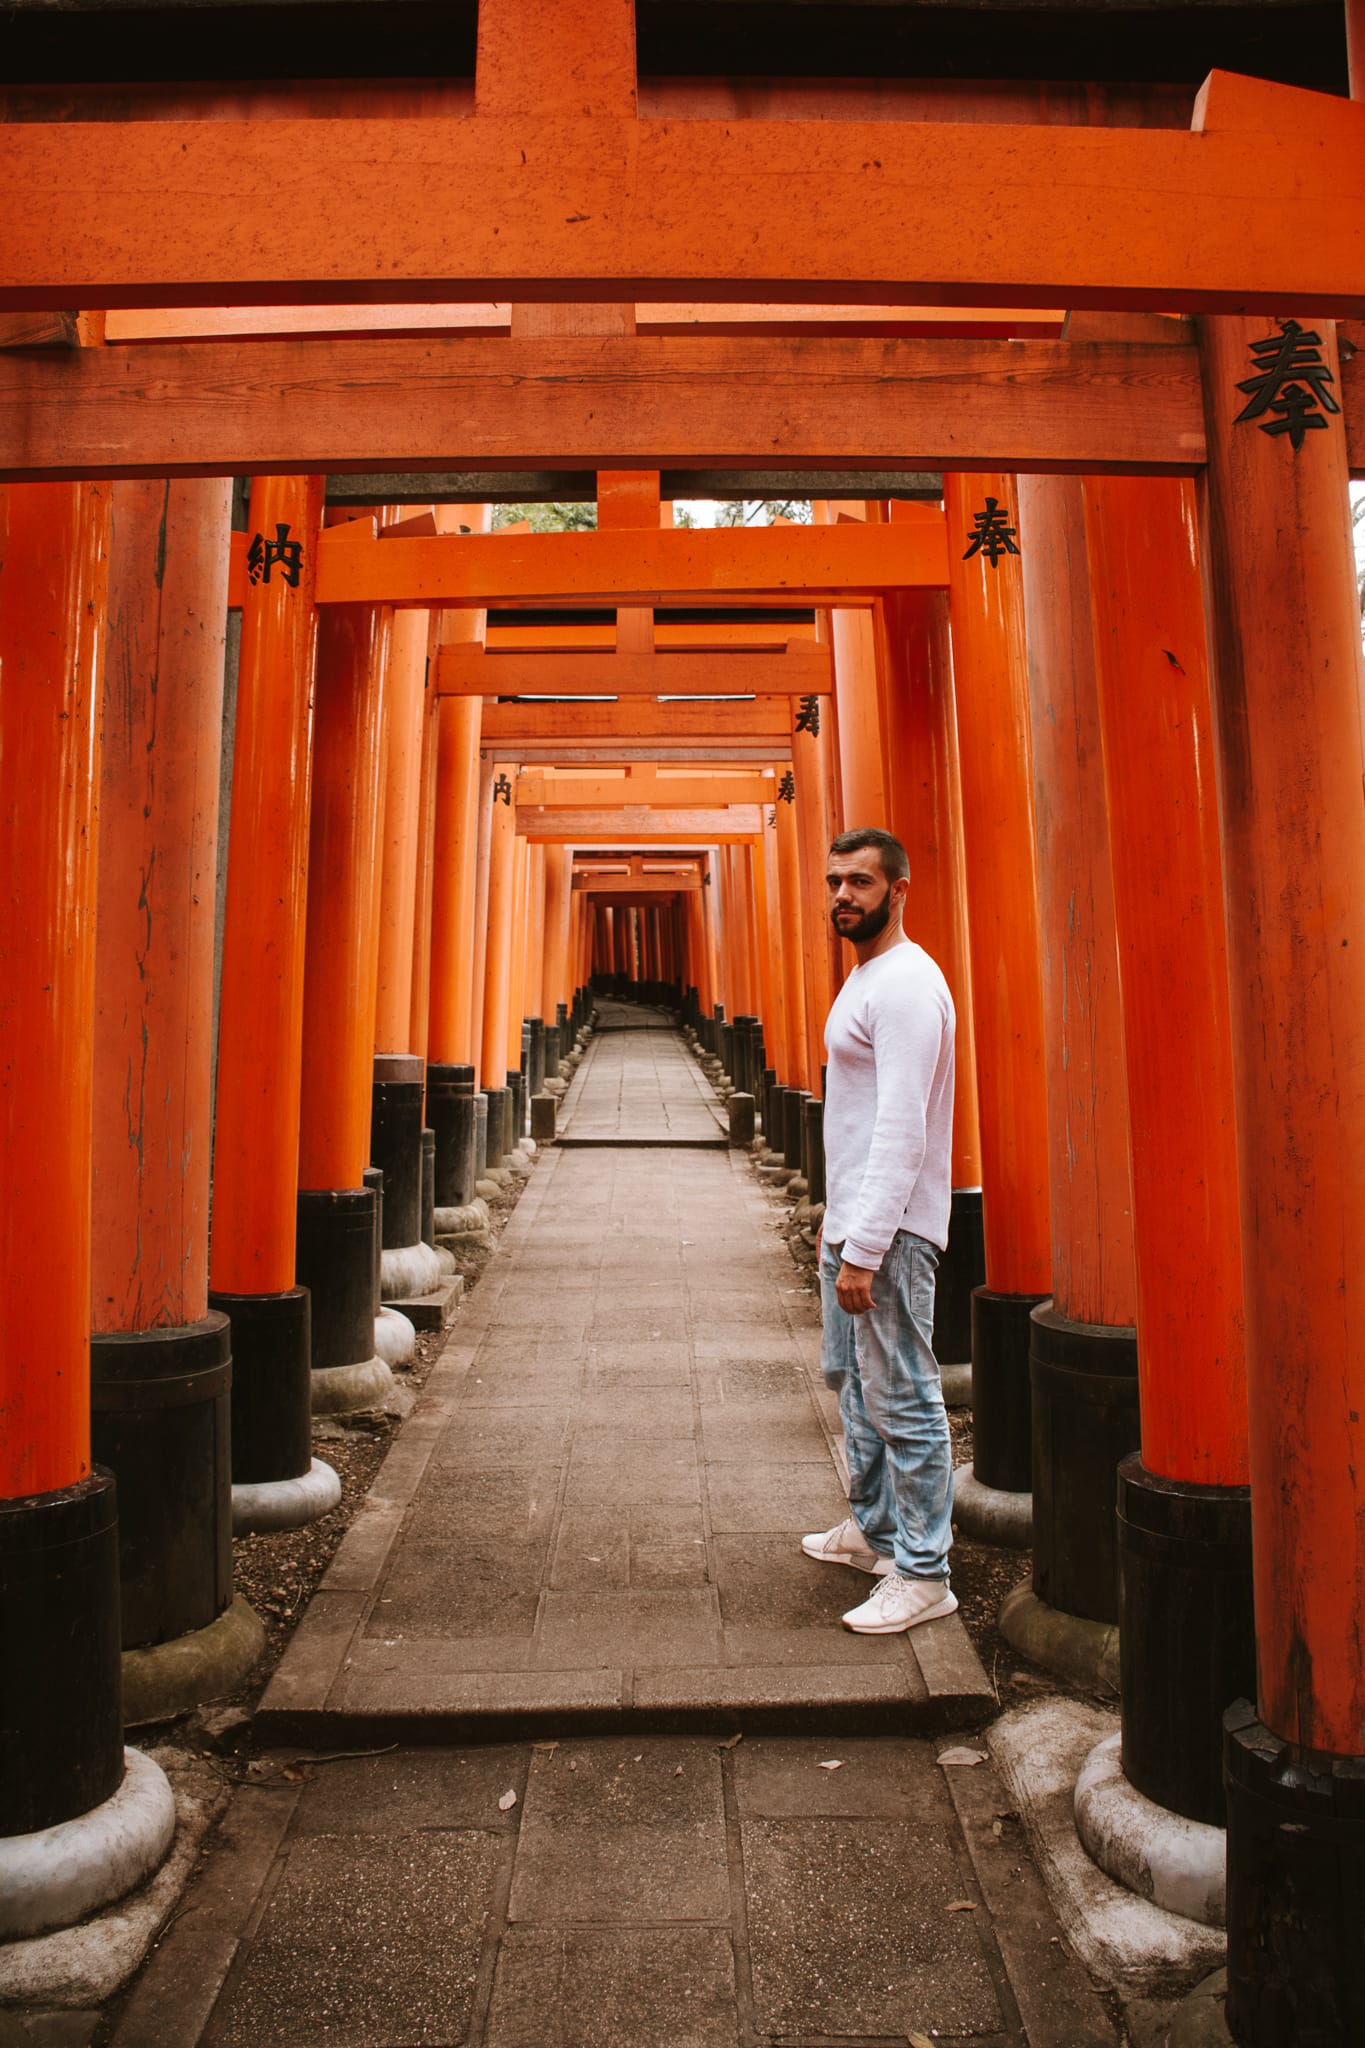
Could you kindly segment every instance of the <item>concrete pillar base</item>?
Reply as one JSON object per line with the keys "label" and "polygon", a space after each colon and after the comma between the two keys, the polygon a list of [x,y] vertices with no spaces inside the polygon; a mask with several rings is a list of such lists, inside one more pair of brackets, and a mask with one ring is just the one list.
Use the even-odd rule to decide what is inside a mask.
{"label": "concrete pillar base", "polygon": [[391,1367],[409,1363],[415,1355],[416,1335],[414,1326],[400,1311],[382,1307],[376,1313],[374,1324],[375,1333],[374,1346],[375,1355]]}
{"label": "concrete pillar base", "polygon": [[1013,1492],[991,1487],[976,1479],[972,1463],[955,1467],[953,1483],[953,1517],[962,1533],[975,1541],[1007,1548],[1028,1549],[1032,1540],[1032,1494],[1025,1492]]}
{"label": "concrete pillar base", "polygon": [[314,1416],[346,1416],[377,1410],[400,1417],[411,1411],[414,1399],[408,1390],[399,1387],[387,1362],[377,1355],[368,1360],[313,1372],[312,1409]]}
{"label": "concrete pillar base", "polygon": [[232,1491],[233,1535],[268,1532],[303,1527],[335,1507],[341,1499],[341,1481],[334,1469],[314,1457],[307,1472],[298,1477],[279,1480],[234,1484]]}
{"label": "concrete pillar base", "polygon": [[1188,1820],[1146,1798],[1123,1774],[1121,1734],[1104,1738],[1089,1754],[1076,1782],[1074,1806],[1078,1835],[1093,1861],[1115,1881],[1167,1911],[1215,1928],[1226,1925],[1226,1830],[1201,1822]]}
{"label": "concrete pillar base", "polygon": [[1002,1634],[1015,1650],[1033,1662],[1081,1686],[1118,1693],[1120,1673],[1118,1627],[1062,1613],[1040,1600],[1027,1580],[1005,1597],[997,1619]]}
{"label": "concrete pillar base", "polygon": [[972,1367],[969,1361],[941,1364],[940,1373],[945,1405],[949,1407],[966,1407],[971,1405],[973,1398]]}
{"label": "concrete pillar base", "polygon": [[512,1176],[506,1168],[492,1164],[486,1169],[486,1173],[476,1184],[476,1190],[479,1196],[488,1201],[496,1200],[511,1183]]}
{"label": "concrete pillar base", "polygon": [[432,1246],[420,1242],[401,1247],[384,1249],[381,1254],[380,1271],[380,1293],[383,1300],[389,1303],[430,1293],[438,1287],[441,1277],[440,1263]]}
{"label": "concrete pillar base", "polygon": [[482,1232],[488,1228],[489,1216],[486,1198],[477,1197],[467,1205],[445,1208],[438,1207],[435,1213],[435,1228],[438,1239]]}
{"label": "concrete pillar base", "polygon": [[110,1797],[85,1814],[37,1832],[0,1838],[0,1941],[24,1939],[73,1924],[138,1887],[157,1869],[172,1844],[175,1828],[175,1803],[169,1782],[159,1766],[136,1750],[126,1749],[122,1782]]}
{"label": "concrete pillar base", "polygon": [[266,1646],[265,1624],[246,1600],[238,1594],[212,1623],[162,1643],[126,1650],[122,1654],[123,1721],[130,1727],[167,1720],[205,1702],[236,1690],[246,1680]]}

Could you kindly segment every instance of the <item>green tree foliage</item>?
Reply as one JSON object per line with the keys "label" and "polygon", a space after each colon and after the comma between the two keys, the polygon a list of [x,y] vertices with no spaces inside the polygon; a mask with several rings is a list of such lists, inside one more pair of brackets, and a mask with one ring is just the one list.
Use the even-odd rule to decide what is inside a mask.
{"label": "green tree foliage", "polygon": [[597,522],[597,509],[594,501],[577,503],[542,503],[498,505],[493,508],[492,526],[494,531],[526,520],[534,533],[595,530]]}

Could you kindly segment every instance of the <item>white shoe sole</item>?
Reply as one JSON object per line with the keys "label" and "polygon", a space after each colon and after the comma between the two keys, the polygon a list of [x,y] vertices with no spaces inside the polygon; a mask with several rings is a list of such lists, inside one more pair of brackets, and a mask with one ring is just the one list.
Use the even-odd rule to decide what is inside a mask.
{"label": "white shoe sole", "polygon": [[937,1618],[946,1616],[957,1610],[958,1603],[951,1591],[942,1601],[916,1614],[908,1620],[883,1623],[871,1623],[854,1621],[848,1613],[841,1618],[844,1626],[854,1633],[883,1634],[907,1632],[914,1627]]}
{"label": "white shoe sole", "polygon": [[881,1576],[893,1568],[893,1560],[870,1552],[851,1553],[827,1550],[817,1547],[811,1549],[803,1538],[802,1543],[803,1554],[814,1561],[847,1566],[871,1576]]}

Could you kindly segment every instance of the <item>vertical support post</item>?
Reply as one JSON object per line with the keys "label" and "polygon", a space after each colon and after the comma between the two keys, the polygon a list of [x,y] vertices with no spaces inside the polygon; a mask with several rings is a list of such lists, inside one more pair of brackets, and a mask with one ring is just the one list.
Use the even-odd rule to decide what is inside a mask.
{"label": "vertical support post", "polygon": [[[91,1388],[94,1456],[119,1482],[123,1646],[142,1649],[125,1709],[130,1720],[168,1718],[248,1671],[264,1643],[263,1629],[243,1601],[222,1629],[216,1626],[232,1602],[229,1322],[208,1307],[214,913],[231,491],[228,480],[123,482],[112,486],[108,657],[104,678],[95,1000]],[[182,1655],[180,1638],[211,1629],[213,1659]]]}
{"label": "vertical support post", "polygon": [[1223,888],[1216,793],[1205,765],[1215,754],[1193,485],[1175,479],[1087,479],[1085,493],[1131,1132],[1141,1453],[1122,1462],[1119,1480],[1120,1628],[1124,1774],[1140,1793],[1187,1819],[1223,1825],[1222,1714],[1255,1685],[1241,1255]]}
{"label": "vertical support post", "polygon": [[[1268,320],[1220,316],[1199,322],[1208,442],[1207,509],[1233,1053],[1240,1175],[1259,1701],[1227,1715],[1229,2027],[1245,2048],[1301,2037],[1346,2043],[1365,2030],[1357,1935],[1365,1905],[1365,1804],[1360,1759],[1365,1747],[1365,1558],[1359,1540],[1365,1509],[1365,1201],[1359,1166],[1365,1135],[1365,905],[1356,880],[1365,869],[1361,654],[1343,420],[1315,406],[1299,448],[1273,415],[1236,423],[1246,397],[1237,385],[1266,367],[1252,346],[1275,334]],[[1329,395],[1341,391],[1334,324],[1316,322],[1310,347]]]}
{"label": "vertical support post", "polygon": [[1135,1294],[1127,1101],[1082,481],[1071,476],[1019,479],[1019,529],[1026,622],[1048,1102],[1053,1298],[1033,1311],[1030,1359],[1033,1396],[1033,1585],[1036,1596],[1055,1610],[1108,1626],[1118,1621],[1119,1597],[1115,1494],[1117,1466],[1139,1443]]}
{"label": "vertical support post", "polygon": [[792,767],[803,916],[801,923],[806,1044],[804,1065],[807,1085],[813,1089],[823,1067],[824,1027],[837,985],[833,967],[832,932],[827,912],[826,864],[834,823],[831,790],[831,739],[828,717],[809,722],[799,731],[799,703],[793,703]]}
{"label": "vertical support post", "polygon": [[[238,1529],[307,1521],[336,1503],[341,1488],[330,1468],[310,1459],[310,1300],[295,1280],[305,933],[317,620],[314,593],[323,499],[322,478],[256,478],[250,498],[249,526],[262,565],[243,601],[226,906],[222,948],[209,1303],[230,1317],[233,1355],[232,1431],[235,1525]],[[273,544],[283,558],[266,562]]]}
{"label": "vertical support post", "polygon": [[318,639],[303,1012],[304,1060],[301,1084],[296,1278],[310,1293],[311,1404],[317,1413],[352,1413],[380,1407],[394,1393],[390,1368],[375,1353],[374,1243],[377,1191],[363,1182],[367,1164],[384,1173],[385,1224],[401,1189],[402,1165],[371,1147],[384,822],[385,727],[391,620],[387,606],[335,604],[322,615]]}
{"label": "vertical support post", "polygon": [[[933,1350],[943,1368],[970,1363],[972,1292],[985,1282],[979,1121],[974,1022],[968,941],[957,727],[946,592],[923,591],[887,595],[878,609],[879,670],[883,676],[891,828],[906,847],[911,871],[906,926],[942,968],[953,997],[957,1020],[951,1216],[948,1245],[937,1274]],[[970,1374],[945,1372],[945,1396],[969,1399]]]}
{"label": "vertical support post", "polygon": [[779,796],[774,808],[778,874],[785,940],[780,953],[787,1019],[786,1064],[779,1066],[779,1073],[786,1084],[809,1088],[812,1077],[807,1024],[805,963],[807,954],[806,925],[811,918],[823,918],[825,907],[823,875],[821,896],[812,902],[804,898],[801,856],[795,801],[788,801]]}
{"label": "vertical support post", "polygon": [[492,804],[488,868],[487,937],[481,1063],[481,1077],[484,1087],[491,1089],[506,1086],[516,853],[515,817],[510,805],[499,800]]}
{"label": "vertical support post", "polygon": [[1022,586],[1017,558],[1007,552],[994,561],[975,544],[975,515],[991,497],[1017,529],[1013,480],[1007,476],[945,476],[953,665],[959,735],[963,828],[981,1132],[986,1285],[973,1294],[974,1479],[997,1492],[1026,1493],[1031,1485],[1031,1413],[1028,1359],[1031,1313],[1050,1290],[1047,1103],[1043,1071],[1043,1017]]}

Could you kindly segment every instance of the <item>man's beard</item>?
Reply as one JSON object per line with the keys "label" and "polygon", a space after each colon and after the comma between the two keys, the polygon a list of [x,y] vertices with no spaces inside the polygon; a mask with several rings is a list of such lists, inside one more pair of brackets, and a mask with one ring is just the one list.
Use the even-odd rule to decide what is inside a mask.
{"label": "man's beard", "polygon": [[831,911],[831,920],[837,936],[855,943],[862,943],[877,937],[888,925],[890,914],[890,886],[889,883],[881,903],[865,912],[855,921],[841,921],[837,912]]}

